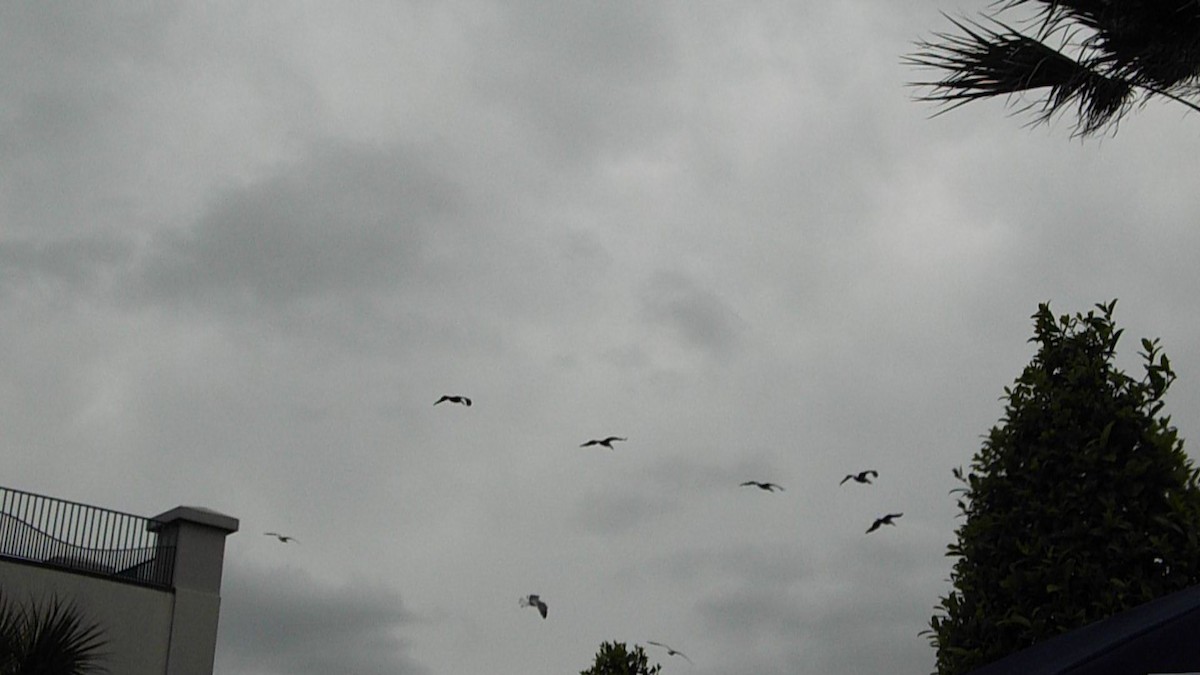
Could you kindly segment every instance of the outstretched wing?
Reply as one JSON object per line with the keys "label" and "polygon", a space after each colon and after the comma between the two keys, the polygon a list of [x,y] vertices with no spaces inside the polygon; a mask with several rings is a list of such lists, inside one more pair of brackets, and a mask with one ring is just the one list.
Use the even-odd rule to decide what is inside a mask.
{"label": "outstretched wing", "polygon": [[694,664],[686,654],[663,643],[651,640],[647,640],[647,644],[658,646],[664,648],[667,652],[669,656],[680,656],[689,662]]}

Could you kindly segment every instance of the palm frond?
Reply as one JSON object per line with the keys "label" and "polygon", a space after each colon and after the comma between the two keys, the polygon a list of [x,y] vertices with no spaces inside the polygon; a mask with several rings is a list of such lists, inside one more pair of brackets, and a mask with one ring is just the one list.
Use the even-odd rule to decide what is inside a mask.
{"label": "palm frond", "polygon": [[27,639],[26,668],[33,667],[31,672],[64,673],[79,675],[104,672],[100,665],[101,658],[100,649],[107,643],[98,625],[84,623],[80,612],[75,606],[53,598],[48,604],[27,615],[26,628],[29,632]]}
{"label": "palm frond", "polygon": [[931,92],[917,98],[947,105],[944,112],[974,100],[1001,96],[1013,98],[1037,89],[1048,89],[1044,97],[1024,107],[1038,109],[1035,121],[1044,123],[1072,104],[1077,107],[1076,135],[1085,136],[1095,133],[1118,120],[1131,103],[1134,95],[1133,87],[1128,83],[1102,74],[1092,64],[1081,62],[992,18],[995,29],[972,22],[950,19],[962,34],[936,33],[937,42],[917,42],[918,51],[904,60],[910,65],[937,69],[947,72],[942,79],[930,82],[913,82],[914,86],[931,87]]}
{"label": "palm frond", "polygon": [[55,597],[44,603],[16,604],[0,592],[0,673],[41,673],[57,675],[86,675],[106,672],[102,665],[104,655],[101,650],[107,642],[101,629],[97,624],[85,622],[81,611],[74,604],[66,603]]}
{"label": "palm frond", "polygon": [[1104,62],[1110,75],[1131,81],[1135,86],[1160,89],[1170,89],[1200,77],[1200,3],[1195,0],[1160,0],[1113,2],[1109,0],[1005,0],[1004,8],[1035,2],[1044,6],[1037,12],[1047,29],[1067,23],[1089,29],[1093,34],[1086,42],[1087,47],[1098,55],[1096,60]]}

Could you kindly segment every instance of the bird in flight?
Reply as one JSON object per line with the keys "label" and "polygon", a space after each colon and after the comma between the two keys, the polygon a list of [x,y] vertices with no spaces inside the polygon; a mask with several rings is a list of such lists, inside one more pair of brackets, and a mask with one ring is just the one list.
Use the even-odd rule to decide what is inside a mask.
{"label": "bird in flight", "polygon": [[883,525],[890,525],[895,526],[894,519],[902,516],[902,513],[895,513],[893,514],[888,514],[876,519],[871,526],[866,532],[868,534],[878,529]]}
{"label": "bird in flight", "polygon": [[544,620],[547,616],[548,612],[548,607],[545,602],[543,602],[537,594],[532,594],[527,596],[520,598],[519,602],[521,607],[536,607]]}
{"label": "bird in flight", "polygon": [[435,405],[445,402],[457,403],[469,407],[472,405],[471,399],[465,396],[453,395],[444,395],[433,404]]}
{"label": "bird in flight", "polygon": [[280,542],[285,544],[290,542],[297,541],[294,537],[280,534],[275,532],[265,532],[264,535],[267,536],[273,536],[277,538]]}
{"label": "bird in flight", "polygon": [[679,656],[683,658],[693,665],[695,664],[686,654],[667,645],[659,642],[648,640],[647,644],[658,646],[666,649],[668,656]]}
{"label": "bird in flight", "polygon": [[775,490],[784,491],[783,487],[777,484],[768,482],[747,481],[739,485],[743,487],[753,486],[769,492],[774,492]]}
{"label": "bird in flight", "polygon": [[867,484],[871,484],[871,478],[878,478],[878,472],[874,470],[868,470],[855,474],[849,474],[838,484],[841,485],[849,480],[853,480],[859,483]]}
{"label": "bird in flight", "polygon": [[593,439],[584,443],[579,447],[587,447],[597,445],[606,447],[611,450],[613,449],[612,443],[618,441],[627,441],[627,438],[621,437],[610,436],[603,439]]}

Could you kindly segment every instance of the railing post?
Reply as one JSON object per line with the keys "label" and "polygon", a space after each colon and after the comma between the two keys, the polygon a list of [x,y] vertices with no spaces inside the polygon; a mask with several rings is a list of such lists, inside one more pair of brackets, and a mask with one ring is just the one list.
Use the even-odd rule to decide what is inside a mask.
{"label": "railing post", "polygon": [[212,675],[220,604],[220,590],[226,536],[237,531],[239,524],[237,519],[207,509],[181,506],[156,516],[152,526],[158,533],[158,544],[165,551],[173,549],[174,558],[172,580],[175,598],[168,658],[167,675]]}

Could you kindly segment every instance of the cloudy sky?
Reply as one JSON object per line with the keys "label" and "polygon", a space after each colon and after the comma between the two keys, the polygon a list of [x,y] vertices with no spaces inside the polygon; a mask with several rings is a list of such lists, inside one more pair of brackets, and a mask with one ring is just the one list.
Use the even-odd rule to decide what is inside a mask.
{"label": "cloudy sky", "polygon": [[[1032,355],[1030,315],[1046,300],[1062,314],[1118,297],[1117,322],[1127,329],[1121,365],[1136,372],[1137,337],[1160,337],[1179,374],[1166,408],[1186,440],[1200,435],[1200,298],[1198,294],[1200,118],[1177,105],[1150,103],[1102,140],[1072,141],[1068,122],[1030,128],[998,100],[935,117],[905,83],[930,76],[900,63],[915,41],[987,6],[982,0],[690,2],[405,1],[347,3],[6,3],[0,6],[0,440],[4,485],[151,516],[184,503],[239,517],[242,530],[228,540],[217,671],[221,675],[576,673],[588,667],[601,641],[665,642],[689,654],[695,666],[649,647],[667,674],[928,674],[934,654],[920,633],[946,584],[955,519],[951,468],[967,463],[1003,409],[999,397]],[[878,469],[876,486],[837,485],[847,472]],[[550,604],[546,621],[516,601],[532,592]],[[864,535],[874,517],[903,511],[896,527]],[[629,437],[611,451],[579,444],[608,434]],[[431,405],[442,394],[470,395],[475,406]],[[781,483],[785,493],[738,487],[749,479]],[[261,535],[269,529],[297,536],[292,546]]]}

